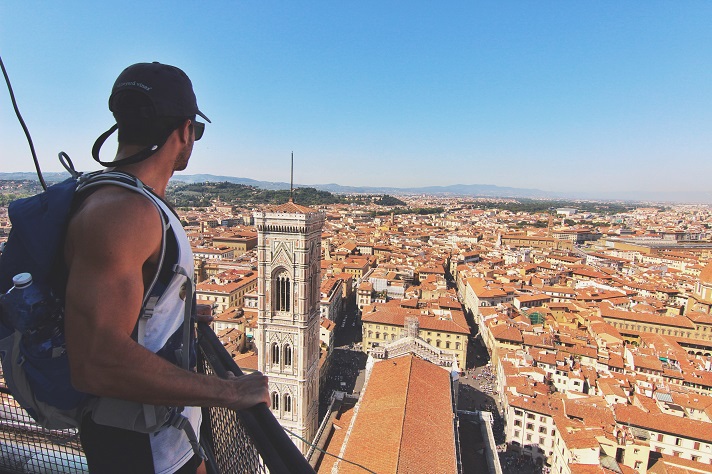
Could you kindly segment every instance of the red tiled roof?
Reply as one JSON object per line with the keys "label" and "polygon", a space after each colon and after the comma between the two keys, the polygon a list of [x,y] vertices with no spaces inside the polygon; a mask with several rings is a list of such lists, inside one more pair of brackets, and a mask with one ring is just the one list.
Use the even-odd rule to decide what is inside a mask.
{"label": "red tiled roof", "polygon": [[272,207],[268,210],[271,212],[282,213],[304,214],[308,214],[316,212],[316,211],[306,206],[299,205],[293,202],[294,201],[290,201],[284,204]]}
{"label": "red tiled roof", "polygon": [[669,326],[688,329],[695,329],[694,325],[686,316],[677,316],[659,315],[651,313],[638,313],[613,309],[610,305],[602,304],[600,308],[602,317],[626,321]]}
{"label": "red tiled roof", "polygon": [[[376,362],[366,386],[343,458],[360,464],[380,474],[418,472],[450,474],[457,471],[455,460],[455,442],[449,373],[440,367],[413,356]],[[339,473],[362,473],[364,469],[342,462],[339,467]]]}
{"label": "red tiled roof", "polygon": [[650,430],[701,441],[708,443],[712,443],[712,430],[707,429],[707,424],[704,422],[662,413],[648,413],[632,405],[617,405],[615,408],[615,414],[617,422],[623,424],[627,424]]}
{"label": "red tiled roof", "polygon": [[708,284],[712,284],[712,261],[710,261],[703,269],[700,273],[699,278],[700,282]]}

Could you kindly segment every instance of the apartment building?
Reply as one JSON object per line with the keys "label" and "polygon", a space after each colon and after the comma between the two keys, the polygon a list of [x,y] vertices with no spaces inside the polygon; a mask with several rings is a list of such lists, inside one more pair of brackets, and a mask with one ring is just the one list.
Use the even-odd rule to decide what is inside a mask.
{"label": "apartment building", "polygon": [[470,331],[462,311],[454,310],[445,310],[441,311],[433,308],[401,306],[400,302],[395,301],[385,304],[375,304],[365,308],[361,317],[362,323],[362,350],[367,353],[371,348],[385,344],[407,336],[406,322],[408,317],[417,317],[419,328],[418,337],[434,347],[454,354],[460,368],[465,369],[467,361],[467,347]]}
{"label": "apartment building", "polygon": [[215,314],[225,311],[230,307],[242,307],[244,304],[244,299],[245,295],[255,290],[257,286],[257,273],[251,273],[236,280],[227,281],[215,280],[215,279],[202,282],[196,285],[196,295],[199,302],[210,304],[213,306]]}
{"label": "apartment building", "polygon": [[225,247],[233,249],[235,255],[241,255],[255,248],[257,244],[257,235],[254,233],[246,233],[226,235],[213,238],[213,247]]}
{"label": "apartment building", "polygon": [[698,421],[663,413],[656,413],[648,412],[636,406],[630,405],[617,405],[615,409],[616,420],[619,426],[629,426],[647,430],[649,434],[650,451],[703,463],[708,465],[712,464],[712,424],[709,429],[701,428],[706,425]]}
{"label": "apartment building", "polygon": [[329,319],[339,323],[342,317],[343,301],[343,293],[342,289],[343,283],[341,279],[334,277],[327,277],[322,282],[320,288],[320,315],[322,319]]}

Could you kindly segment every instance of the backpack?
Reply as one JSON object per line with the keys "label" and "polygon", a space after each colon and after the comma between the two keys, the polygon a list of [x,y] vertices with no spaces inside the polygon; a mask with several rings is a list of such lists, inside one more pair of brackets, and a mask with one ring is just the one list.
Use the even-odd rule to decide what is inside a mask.
{"label": "backpack", "polygon": [[[13,286],[12,277],[18,273],[27,272],[32,274],[33,281],[51,290],[56,309],[62,316],[58,328],[63,336],[63,314],[67,272],[63,257],[64,241],[68,223],[77,200],[88,190],[107,185],[117,185],[144,195],[155,205],[161,216],[163,235],[157,270],[144,296],[141,312],[135,332],[137,342],[143,345],[146,324],[164,289],[164,285],[158,284],[159,276],[170,268],[171,277],[180,276],[188,279],[186,301],[191,302],[194,297],[192,279],[185,269],[166,261],[168,243],[172,234],[166,213],[158,203],[159,199],[137,178],[126,173],[116,171],[76,172],[67,156],[60,154],[63,166],[72,174],[70,178],[49,187],[42,193],[10,203],[8,213],[12,226],[8,239],[0,256],[0,292],[5,293]],[[68,357],[65,350],[55,350],[50,358],[32,357],[21,332],[0,322],[0,359],[6,384],[15,399],[38,424],[48,429],[78,428],[83,417],[90,412],[95,423],[142,432],[151,433],[168,426],[184,430],[196,454],[201,454],[192,426],[181,413],[182,407],[155,406],[91,395],[77,391],[71,385]],[[182,333],[183,346],[177,358],[183,368],[189,369],[189,351],[192,328],[192,305],[186,302]]]}

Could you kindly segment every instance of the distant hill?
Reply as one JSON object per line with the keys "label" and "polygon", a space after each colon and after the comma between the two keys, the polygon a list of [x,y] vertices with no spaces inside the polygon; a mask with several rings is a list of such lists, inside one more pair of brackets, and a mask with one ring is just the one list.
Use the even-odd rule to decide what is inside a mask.
{"label": "distant hill", "polygon": [[[178,207],[207,207],[216,199],[226,203],[239,203],[243,205],[266,204],[284,204],[290,199],[290,189],[274,190],[269,190],[250,185],[223,181],[219,182],[209,182],[203,181],[196,183],[184,183],[173,181],[169,184],[166,194],[167,200]],[[307,187],[299,187],[294,190],[293,196],[295,201],[307,206],[313,206],[342,203],[346,203],[344,196],[340,195],[335,195],[330,192]]]}
{"label": "distant hill", "polygon": [[[349,194],[353,193],[402,195],[423,194],[445,196],[455,196],[497,198],[565,199],[599,200],[645,202],[712,203],[712,192],[668,192],[652,190],[643,192],[622,191],[614,192],[555,192],[536,189],[507,187],[483,184],[459,184],[447,186],[430,186],[401,188],[395,187],[345,186],[333,183],[327,184],[295,184],[295,187],[307,187],[338,194]],[[281,182],[262,181],[246,178],[205,174],[176,175],[170,180],[175,183],[227,182],[252,186],[267,190],[282,190],[289,189],[289,183]],[[18,172],[16,173],[0,173],[0,180],[38,180],[34,172]],[[56,182],[67,178],[69,173],[49,172],[43,174],[47,182]]]}
{"label": "distant hill", "polygon": [[[295,187],[309,187],[333,193],[346,194],[354,193],[375,194],[423,194],[461,196],[550,198],[559,197],[554,193],[548,193],[540,190],[505,187],[501,187],[493,185],[460,185],[404,188],[391,187],[355,186],[345,186],[333,183],[327,184],[295,184]],[[258,181],[246,178],[240,178],[225,176],[218,176],[207,174],[200,174],[196,175],[174,175],[172,181],[191,183],[210,182],[218,182],[223,181],[254,186],[270,190],[278,190],[289,189],[289,183],[281,182]]]}
{"label": "distant hill", "polygon": [[[0,173],[0,180],[12,180],[17,181],[24,180],[35,181],[39,181],[35,172],[15,172],[13,173]],[[70,177],[69,172],[43,172],[43,176],[46,182],[58,182]]]}

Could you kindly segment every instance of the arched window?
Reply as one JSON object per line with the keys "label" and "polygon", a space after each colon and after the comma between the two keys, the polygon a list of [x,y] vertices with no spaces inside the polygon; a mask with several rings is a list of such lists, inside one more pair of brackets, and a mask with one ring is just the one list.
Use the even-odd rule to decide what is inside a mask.
{"label": "arched window", "polygon": [[282,273],[275,279],[274,304],[274,309],[277,311],[290,311],[291,305],[290,306],[291,298],[291,281],[289,277],[286,273]]}
{"label": "arched window", "polygon": [[460,350],[461,348],[461,344],[460,342],[456,342],[455,345],[456,350]]}
{"label": "arched window", "polygon": [[279,403],[280,399],[279,395],[276,391],[272,393],[272,410],[277,411],[279,411]]}
{"label": "arched window", "polygon": [[446,349],[450,349],[450,341],[446,341]]}
{"label": "arched window", "polygon": [[283,352],[284,354],[284,363],[285,367],[291,367],[292,365],[292,349],[290,345],[291,344],[285,344]]}
{"label": "arched window", "polygon": [[276,343],[272,343],[271,352],[272,364],[276,364],[275,365],[280,363],[280,349],[278,344]]}
{"label": "arched window", "polygon": [[288,394],[288,393],[284,395],[284,411],[287,413],[291,413],[292,409],[292,402],[290,394]]}

